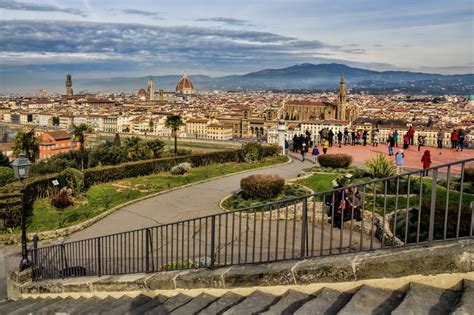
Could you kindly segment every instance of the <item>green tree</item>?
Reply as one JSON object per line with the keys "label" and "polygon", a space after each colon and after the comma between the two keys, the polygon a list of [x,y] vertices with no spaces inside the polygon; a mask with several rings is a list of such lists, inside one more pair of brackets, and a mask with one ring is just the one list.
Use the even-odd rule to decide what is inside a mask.
{"label": "green tree", "polygon": [[115,137],[112,143],[113,146],[117,146],[120,147],[121,145],[121,141],[119,133],[117,133],[116,132]]}
{"label": "green tree", "polygon": [[34,127],[28,131],[26,131],[19,129],[15,137],[14,142],[13,153],[15,157],[22,153],[32,162],[34,163],[39,154],[39,143],[37,137],[36,138]]}
{"label": "green tree", "polygon": [[163,149],[165,145],[164,145],[163,141],[162,141],[158,139],[153,139],[155,140],[148,141],[144,144],[145,146],[146,152],[146,156],[152,158],[156,158],[160,157]]}
{"label": "green tree", "polygon": [[11,163],[9,158],[4,153],[0,151],[0,166],[10,167],[10,163]]}
{"label": "green tree", "polygon": [[172,133],[174,137],[174,150],[175,156],[177,153],[177,143],[178,131],[180,126],[184,125],[184,123],[180,115],[168,115],[166,119],[165,126],[171,129],[173,133]]}
{"label": "green tree", "polygon": [[73,124],[73,129],[74,141],[78,142],[80,146],[79,148],[81,155],[81,169],[84,169],[84,155],[86,144],[86,133],[93,131],[86,124],[82,123],[78,125],[77,126]]}
{"label": "green tree", "polygon": [[140,154],[140,146],[141,140],[139,137],[133,136],[131,137],[126,139],[125,142],[125,146],[127,150],[129,160],[137,160]]}
{"label": "green tree", "polygon": [[12,182],[15,181],[14,172],[12,168],[10,167],[8,167],[0,166],[0,187]]}

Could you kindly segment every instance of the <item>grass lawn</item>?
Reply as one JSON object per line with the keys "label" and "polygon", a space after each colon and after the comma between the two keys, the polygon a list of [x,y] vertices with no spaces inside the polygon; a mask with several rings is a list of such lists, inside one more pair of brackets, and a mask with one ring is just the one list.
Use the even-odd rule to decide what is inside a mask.
{"label": "grass lawn", "polygon": [[[75,198],[75,205],[62,210],[58,210],[51,205],[49,199],[40,199],[34,202],[32,214],[27,218],[28,232],[52,230],[62,228],[79,223],[95,216],[113,207],[132,200],[151,194],[172,188],[199,181],[241,171],[279,164],[283,163],[287,161],[287,157],[275,157],[256,163],[233,163],[215,164],[203,167],[193,168],[186,176],[173,176],[169,172],[140,177],[119,180],[114,182],[106,183],[93,186],[85,193],[83,197]],[[16,232],[21,231],[17,228]]]}

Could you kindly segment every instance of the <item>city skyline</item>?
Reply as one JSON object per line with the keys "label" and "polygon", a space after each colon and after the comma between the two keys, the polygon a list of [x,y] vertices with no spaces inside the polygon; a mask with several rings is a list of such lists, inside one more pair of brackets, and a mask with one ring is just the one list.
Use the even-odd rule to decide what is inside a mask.
{"label": "city skyline", "polygon": [[102,78],[118,76],[138,76],[188,73],[215,76],[245,73],[270,68],[280,68],[302,63],[328,63],[335,62],[373,70],[404,70],[446,74],[473,73],[472,1],[400,1],[394,4],[389,1],[342,1],[332,2],[324,0],[312,1],[241,1],[237,4],[206,1],[199,4],[187,1],[154,3],[142,0],[117,4],[111,1],[44,1],[38,2],[9,0],[0,3],[1,26],[0,39],[0,67],[2,81],[28,80],[32,82],[63,79],[66,72],[73,72],[76,78]]}

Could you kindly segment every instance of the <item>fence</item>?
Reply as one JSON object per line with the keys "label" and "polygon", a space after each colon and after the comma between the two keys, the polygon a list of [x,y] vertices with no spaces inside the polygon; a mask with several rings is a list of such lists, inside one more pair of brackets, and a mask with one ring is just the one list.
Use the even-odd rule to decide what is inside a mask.
{"label": "fence", "polygon": [[473,164],[474,158],[434,167],[426,171],[416,171],[348,186],[269,204],[131,231],[39,248],[35,247],[30,251],[34,267],[34,280],[89,275],[99,276],[187,269],[201,267],[214,267],[252,263],[256,263],[375,250],[383,248],[400,247],[473,237],[474,219],[474,192],[471,173],[466,173],[466,167]]}

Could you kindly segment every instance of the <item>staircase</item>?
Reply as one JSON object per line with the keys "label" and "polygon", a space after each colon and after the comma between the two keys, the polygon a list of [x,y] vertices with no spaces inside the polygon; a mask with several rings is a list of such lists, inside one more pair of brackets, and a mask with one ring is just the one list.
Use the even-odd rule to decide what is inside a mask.
{"label": "staircase", "polygon": [[297,315],[314,314],[342,314],[346,315],[369,314],[392,314],[396,315],[417,314],[428,314],[432,315],[441,314],[474,314],[474,281],[464,279],[459,287],[449,289],[445,289],[412,282],[397,290],[381,289],[365,284],[354,290],[340,291],[329,288],[323,288],[314,293],[308,294],[291,288],[281,295],[270,294],[266,291],[256,290],[245,296],[229,291],[219,296],[212,295],[205,292],[193,297],[182,293],[169,297],[158,295],[152,298],[142,294],[132,298],[125,295],[119,298],[108,297],[103,300],[95,297],[75,299],[71,297],[59,298],[28,298],[17,301],[8,301],[0,303],[0,314],[154,314],[174,314],[178,315],[203,314],[293,314]]}

